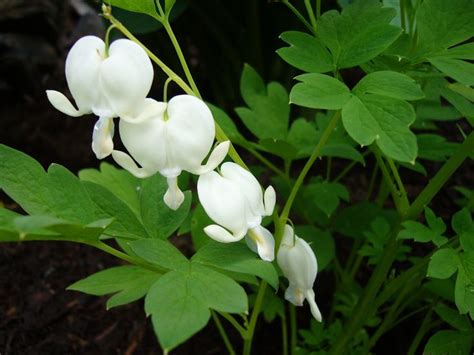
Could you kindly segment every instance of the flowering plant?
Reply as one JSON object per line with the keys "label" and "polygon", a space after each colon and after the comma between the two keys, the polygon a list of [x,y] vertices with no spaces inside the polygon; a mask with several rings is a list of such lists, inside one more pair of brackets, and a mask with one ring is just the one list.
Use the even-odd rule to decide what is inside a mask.
{"label": "flowering plant", "polygon": [[[103,270],[70,285],[68,289],[98,296],[109,295],[107,309],[144,299],[145,314],[150,317],[160,346],[166,354],[205,327],[212,318],[228,352],[233,354],[240,345],[228,338],[229,327],[241,335],[243,354],[250,354],[262,312],[267,322],[281,319],[281,353],[364,354],[374,349],[381,338],[395,327],[422,314],[416,333],[404,352],[414,354],[427,334],[425,353],[470,353],[474,340],[471,321],[474,317],[474,234],[472,192],[467,186],[457,187],[464,197],[458,201],[459,211],[450,215],[452,230],[428,207],[452,176],[474,154],[473,27],[474,6],[471,0],[456,0],[447,5],[441,0],[379,2],[361,0],[321,13],[321,1],[304,1],[306,15],[289,0],[280,1],[300,20],[306,31],[286,31],[280,37],[287,45],[277,50],[278,56],[300,73],[290,91],[276,81],[266,84],[258,72],[245,64],[240,85],[245,107],[235,108],[240,124],[221,109],[204,101],[169,22],[176,0],[153,1],[108,0],[102,7],[103,17],[111,24],[104,40],[94,36],[82,37],[72,46],[66,60],[65,75],[72,100],[54,89],[45,92],[51,104],[65,115],[76,117],[89,114],[99,117],[92,130],[92,149],[98,159],[111,158],[115,165],[102,162],[100,170],[86,169],[75,175],[62,166],[53,164],[46,171],[32,157],[1,144],[0,149],[0,187],[26,213],[0,208],[0,242],[67,241],[90,245],[123,260],[127,264]],[[148,15],[164,26],[178,57],[186,78],[180,77],[114,17],[115,8]],[[352,195],[349,173],[362,166],[372,171],[361,197]],[[409,191],[404,183],[414,173],[427,175],[433,161],[443,163],[419,191]],[[451,142],[435,130],[448,110],[450,120],[457,120],[459,131]],[[162,101],[148,97],[157,68],[167,74]],[[185,253],[168,239],[178,231],[180,235],[191,235],[193,253]],[[311,327],[298,331],[295,306],[299,306]],[[344,79],[346,69],[361,68],[355,85]],[[167,100],[167,87],[173,81],[183,92]],[[318,270],[334,276],[334,281],[317,278]],[[111,42],[111,30],[117,30],[125,37]],[[322,170],[319,158],[326,161],[325,175]],[[119,140],[125,151],[115,149]],[[299,113],[293,117],[290,105]],[[451,329],[439,329],[440,323]]]}

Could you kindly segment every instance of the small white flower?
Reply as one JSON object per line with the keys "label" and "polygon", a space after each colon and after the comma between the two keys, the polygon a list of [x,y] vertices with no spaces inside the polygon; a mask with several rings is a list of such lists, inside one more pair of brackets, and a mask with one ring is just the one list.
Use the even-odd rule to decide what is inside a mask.
{"label": "small white flower", "polygon": [[268,230],[261,226],[262,217],[272,215],[276,199],[274,188],[270,186],[262,194],[262,188],[254,176],[248,171],[234,163],[228,162],[222,165],[219,173],[212,171],[199,177],[197,188],[200,202],[208,215],[216,224],[210,225],[204,228],[205,233],[214,240],[225,243],[235,242],[240,240],[247,235],[246,240],[250,248],[259,254],[263,260],[270,261],[274,260],[274,240],[272,235]]}
{"label": "small white flower", "polygon": [[143,109],[146,96],[150,90],[153,79],[153,68],[151,62],[146,53],[138,44],[126,39],[120,39],[112,43],[106,53],[105,43],[100,38],[93,36],[85,36],[75,43],[68,54],[65,67],[66,77],[69,88],[78,108],[76,109],[63,93],[52,90],[47,90],[48,99],[55,108],[67,115],[76,117],[92,113],[100,117],[94,128],[92,148],[98,159],[104,158],[112,152],[113,148],[112,138],[114,129],[113,118],[119,116],[124,119],[131,119],[138,116]]}
{"label": "small white flower", "polygon": [[[148,98],[143,112],[137,120],[120,120],[119,126],[120,138],[130,154],[115,150],[111,154],[119,165],[136,176],[141,178],[153,175],[157,172],[167,178],[168,189],[164,197],[165,203],[172,209],[177,209],[184,200],[184,195],[177,185],[177,178],[183,170],[198,175],[206,173],[213,170],[222,162],[226,155],[230,144],[228,141],[221,143],[214,149],[205,165],[200,165],[211,150],[215,137],[215,125],[211,111],[203,101],[190,95],[180,95],[172,98],[168,103],[158,102]],[[141,167],[137,166],[136,161]]]}
{"label": "small white flower", "polygon": [[292,227],[286,224],[283,238],[277,256],[277,262],[283,273],[289,279],[289,286],[285,293],[285,299],[297,306],[302,306],[305,298],[308,302],[313,316],[317,321],[322,321],[322,317],[318,307],[315,301],[315,295],[313,289],[313,285],[315,281],[317,273],[317,260],[313,251],[307,242],[295,235]]}

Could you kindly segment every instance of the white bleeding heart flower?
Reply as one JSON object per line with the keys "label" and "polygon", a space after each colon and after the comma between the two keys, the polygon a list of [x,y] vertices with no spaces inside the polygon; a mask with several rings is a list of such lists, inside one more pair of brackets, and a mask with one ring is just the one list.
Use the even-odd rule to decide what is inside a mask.
{"label": "white bleeding heart flower", "polygon": [[67,115],[76,117],[92,113],[100,117],[94,128],[92,148],[98,159],[102,159],[111,154],[113,147],[112,139],[114,130],[113,117],[120,117],[126,120],[131,120],[137,117],[143,110],[145,99],[151,87],[153,79],[153,68],[151,62],[146,53],[138,44],[126,39],[120,39],[112,43],[107,52],[105,43],[100,38],[93,36],[85,36],[78,40],[69,51],[66,61],[65,70],[68,86],[78,108],[76,109],[70,101],[62,93],[52,90],[47,90],[48,99],[55,108]]}
{"label": "white bleeding heart flower", "polygon": [[[146,99],[145,109],[138,120],[120,120],[119,126],[120,136],[123,143],[130,155],[120,151],[114,150],[112,156],[119,165],[136,176],[141,178],[153,175],[157,172],[167,178],[168,189],[164,197],[165,203],[172,209],[177,209],[184,200],[184,195],[177,185],[177,178],[183,170],[198,175],[206,173],[216,168],[223,160],[227,154],[230,142],[222,142],[214,149],[205,165],[200,165],[211,150],[215,137],[215,123],[211,112],[203,101],[193,96],[187,95],[180,95],[174,97],[167,103]],[[135,160],[140,166],[136,165]]]}
{"label": "white bleeding heart flower", "polygon": [[277,262],[283,273],[289,279],[289,286],[285,293],[285,299],[297,306],[302,306],[305,299],[308,301],[313,316],[317,321],[322,322],[322,317],[320,311],[315,301],[315,295],[313,289],[313,285],[315,281],[318,269],[316,256],[307,242],[295,235],[292,227],[286,224],[283,238],[277,256]]}
{"label": "white bleeding heart flower", "polygon": [[200,202],[208,215],[216,224],[210,225],[204,228],[205,233],[214,240],[225,243],[236,242],[246,237],[247,243],[252,250],[258,253],[263,260],[270,261],[274,260],[274,239],[271,233],[261,225],[262,217],[272,215],[276,200],[275,192],[272,186],[267,187],[264,194],[258,181],[251,173],[235,163],[227,162],[220,167],[220,173],[212,171],[199,177],[197,188]]}

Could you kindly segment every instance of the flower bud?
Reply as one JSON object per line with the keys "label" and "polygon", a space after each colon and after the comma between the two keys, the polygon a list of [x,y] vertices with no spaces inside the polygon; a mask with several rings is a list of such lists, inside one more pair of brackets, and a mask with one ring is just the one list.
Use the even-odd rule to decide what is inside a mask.
{"label": "flower bud", "polygon": [[315,281],[317,273],[317,260],[313,251],[307,242],[295,235],[292,227],[286,224],[283,238],[277,256],[277,262],[283,273],[289,279],[289,286],[285,293],[285,299],[297,306],[302,306],[305,298],[308,302],[313,316],[317,321],[321,321],[322,317],[318,307],[315,301],[315,295],[313,289],[313,285]]}
{"label": "flower bud", "polygon": [[239,241],[246,236],[247,243],[252,250],[258,253],[263,260],[270,261],[274,260],[274,240],[272,235],[268,230],[261,226],[262,217],[271,215],[274,209],[276,197],[273,187],[269,186],[263,195],[261,186],[251,173],[235,163],[227,162],[222,165],[219,173],[212,171],[199,177],[197,188],[200,202],[208,215],[216,224],[207,226],[204,230],[208,236],[217,241],[227,243]]}

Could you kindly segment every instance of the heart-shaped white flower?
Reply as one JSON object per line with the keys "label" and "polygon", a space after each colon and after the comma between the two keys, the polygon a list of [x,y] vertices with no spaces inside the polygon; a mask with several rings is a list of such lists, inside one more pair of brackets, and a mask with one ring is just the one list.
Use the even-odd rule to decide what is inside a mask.
{"label": "heart-shaped white flower", "polygon": [[[146,99],[146,107],[138,120],[120,120],[119,126],[120,136],[130,155],[120,151],[114,150],[112,156],[118,164],[138,177],[145,177],[150,176],[158,172],[167,178],[169,188],[164,197],[165,202],[171,209],[177,209],[184,200],[184,196],[177,184],[177,178],[183,170],[195,174],[204,174],[216,168],[226,156],[230,144],[228,141],[221,143],[214,149],[205,165],[200,165],[211,150],[215,137],[215,125],[211,111],[203,101],[193,96],[187,95],[180,95],[172,98],[168,103],[160,102],[150,99]],[[137,166],[136,161],[141,167]]]}
{"label": "heart-shaped white flower", "polygon": [[76,117],[91,113],[100,117],[94,128],[92,148],[98,159],[104,158],[112,152],[113,148],[112,138],[114,129],[113,118],[119,116],[125,119],[136,118],[143,111],[146,97],[151,87],[153,79],[153,68],[151,62],[146,53],[138,44],[126,39],[115,40],[106,51],[105,43],[100,38],[93,36],[85,36],[78,40],[69,51],[66,61],[65,71],[69,89],[77,105],[77,110],[62,92],[47,90],[48,99],[55,108],[70,116]]}
{"label": "heart-shaped white flower", "polygon": [[216,224],[207,226],[204,230],[207,235],[217,241],[227,243],[239,241],[247,235],[246,241],[250,248],[259,254],[263,260],[270,261],[274,260],[274,240],[272,235],[268,230],[261,226],[262,217],[272,215],[276,199],[274,188],[270,186],[263,193],[260,185],[255,177],[248,171],[234,163],[228,162],[222,165],[219,173],[212,171],[199,177],[198,184],[198,194],[200,202],[208,215]]}
{"label": "heart-shaped white flower", "polygon": [[289,281],[289,286],[285,293],[285,299],[297,306],[302,306],[305,299],[308,301],[313,316],[316,320],[321,322],[322,318],[320,311],[315,301],[315,295],[313,289],[313,285],[316,278],[318,269],[316,256],[308,243],[295,235],[292,227],[286,224],[283,238],[277,256],[277,262],[283,273]]}

